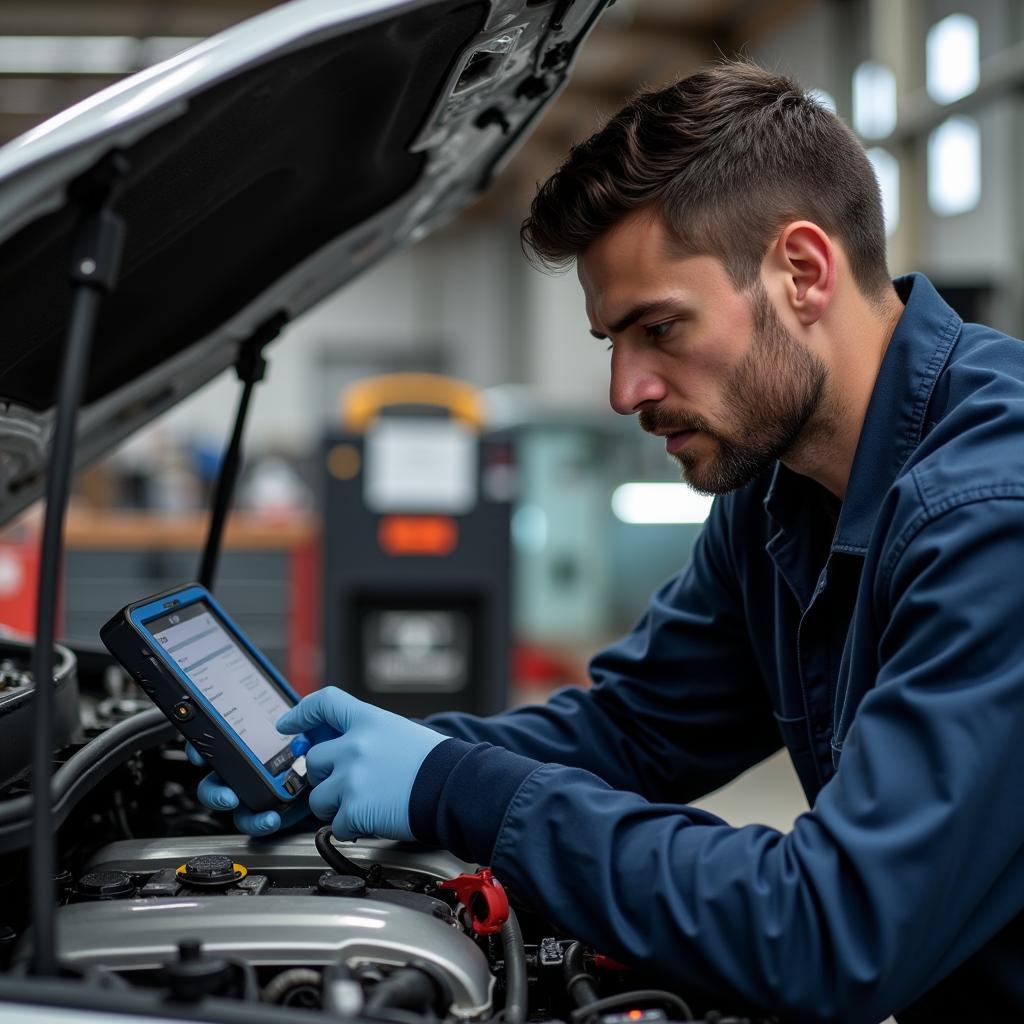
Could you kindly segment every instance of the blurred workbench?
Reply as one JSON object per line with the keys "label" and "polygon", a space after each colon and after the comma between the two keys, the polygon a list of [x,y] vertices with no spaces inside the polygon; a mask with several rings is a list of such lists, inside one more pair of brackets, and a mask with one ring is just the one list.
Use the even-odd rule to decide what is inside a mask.
{"label": "blurred workbench", "polygon": [[[228,518],[214,589],[217,597],[248,636],[303,694],[320,685],[320,530],[317,518],[305,513],[290,512],[278,514],[234,514]],[[201,511],[176,513],[78,508],[68,511],[59,635],[69,643],[97,647],[100,627],[120,606],[196,579],[209,516]],[[0,621],[26,633],[33,631],[38,555],[38,525],[30,518],[0,542]]]}

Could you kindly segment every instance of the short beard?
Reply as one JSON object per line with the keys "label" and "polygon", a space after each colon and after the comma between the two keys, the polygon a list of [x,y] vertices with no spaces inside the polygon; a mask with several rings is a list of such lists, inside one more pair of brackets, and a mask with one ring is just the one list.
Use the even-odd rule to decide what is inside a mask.
{"label": "short beard", "polygon": [[684,479],[695,491],[707,495],[720,495],[744,487],[801,443],[826,394],[830,371],[822,359],[803,346],[788,330],[776,312],[761,281],[752,287],[750,303],[753,321],[753,337],[751,347],[723,386],[722,399],[725,416],[734,429],[727,435],[712,430],[706,420],[697,416],[681,417],[663,409],[642,410],[638,423],[645,431],[663,433],[696,429],[716,442],[719,452],[702,467],[700,458],[685,448],[676,457]]}

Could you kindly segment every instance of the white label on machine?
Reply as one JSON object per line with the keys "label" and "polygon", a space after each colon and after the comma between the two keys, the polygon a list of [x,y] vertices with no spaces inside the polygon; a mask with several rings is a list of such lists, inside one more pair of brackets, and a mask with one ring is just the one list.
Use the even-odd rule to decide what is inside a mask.
{"label": "white label on machine", "polygon": [[365,442],[364,502],[370,511],[381,514],[407,512],[457,514],[469,512],[477,503],[477,436],[459,421],[425,418],[380,418],[371,428]]}
{"label": "white label on machine", "polygon": [[378,692],[456,692],[465,688],[470,678],[471,626],[467,613],[452,609],[423,610],[402,609],[369,612],[363,622],[364,678],[368,689]]}

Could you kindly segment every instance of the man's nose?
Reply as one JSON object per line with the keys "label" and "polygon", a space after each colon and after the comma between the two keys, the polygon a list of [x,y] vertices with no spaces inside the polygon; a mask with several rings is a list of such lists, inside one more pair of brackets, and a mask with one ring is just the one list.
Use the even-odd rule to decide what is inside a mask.
{"label": "man's nose", "polygon": [[640,359],[618,350],[613,350],[611,362],[611,374],[609,395],[611,407],[618,413],[624,415],[633,415],[649,404],[663,401],[666,396],[666,388],[662,378]]}

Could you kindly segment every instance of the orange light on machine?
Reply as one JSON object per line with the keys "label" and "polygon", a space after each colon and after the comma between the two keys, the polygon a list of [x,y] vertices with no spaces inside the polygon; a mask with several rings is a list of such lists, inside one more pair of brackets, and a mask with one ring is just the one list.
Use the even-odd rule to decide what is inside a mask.
{"label": "orange light on machine", "polygon": [[391,556],[424,556],[441,557],[451,554],[458,542],[458,527],[454,518],[442,516],[384,516],[378,524],[378,539],[382,551]]}

